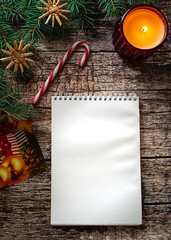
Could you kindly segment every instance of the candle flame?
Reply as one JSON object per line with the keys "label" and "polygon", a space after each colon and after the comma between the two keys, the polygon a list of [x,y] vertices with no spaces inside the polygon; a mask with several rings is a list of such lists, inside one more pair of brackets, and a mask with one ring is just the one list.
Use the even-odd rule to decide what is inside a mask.
{"label": "candle flame", "polygon": [[146,32],[147,31],[147,27],[145,26],[143,27],[142,28],[142,32]]}

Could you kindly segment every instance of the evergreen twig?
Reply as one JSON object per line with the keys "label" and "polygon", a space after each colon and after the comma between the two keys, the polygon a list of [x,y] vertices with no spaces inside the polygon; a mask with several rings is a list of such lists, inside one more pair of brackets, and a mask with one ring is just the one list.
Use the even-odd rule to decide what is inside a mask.
{"label": "evergreen twig", "polygon": [[[3,48],[5,47],[7,42],[11,45],[14,40],[19,42],[22,38],[25,44],[36,41],[43,38],[45,33],[51,34],[55,32],[60,36],[62,32],[60,28],[57,24],[53,29],[50,22],[45,26],[45,19],[39,20],[39,18],[42,13],[37,7],[44,7],[40,0],[0,0],[0,47]],[[85,29],[93,27],[93,22],[95,21],[97,12],[97,8],[100,7],[105,16],[110,18],[119,16],[126,8],[127,3],[131,5],[138,3],[148,3],[158,1],[156,0],[67,0],[68,4],[69,2],[68,8],[71,12],[69,23],[72,23],[75,28],[81,29]],[[70,27],[65,23],[62,28],[68,29]],[[16,28],[16,21],[19,24]],[[62,0],[61,4],[66,1]]]}
{"label": "evergreen twig", "polygon": [[94,18],[96,14],[95,10],[97,7],[97,2],[92,0],[86,1],[88,0],[70,0],[69,3],[68,8],[71,12],[72,18],[72,22],[74,23],[74,27],[79,29],[83,29],[90,28],[93,26],[93,22],[96,20]]}
{"label": "evergreen twig", "polygon": [[117,17],[121,15],[126,9],[128,4],[131,5],[141,3],[153,3],[159,0],[97,0],[99,5],[102,9],[102,12],[105,13],[105,17],[109,17],[109,19]]}
{"label": "evergreen twig", "polygon": [[21,98],[21,90],[14,90],[9,86],[9,82],[7,79],[6,72],[1,69],[0,70],[0,117],[5,114],[9,117],[10,120],[12,120],[12,118],[19,119],[25,119],[28,117],[30,117],[35,114],[35,110],[33,106],[26,103],[20,103],[16,102],[16,100]]}

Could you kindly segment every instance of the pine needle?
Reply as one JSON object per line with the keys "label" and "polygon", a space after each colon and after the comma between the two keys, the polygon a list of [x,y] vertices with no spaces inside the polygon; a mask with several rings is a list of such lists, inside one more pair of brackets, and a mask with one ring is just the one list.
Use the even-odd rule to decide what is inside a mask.
{"label": "pine needle", "polygon": [[9,82],[7,79],[6,72],[1,69],[0,70],[0,117],[5,114],[12,120],[12,118],[19,119],[23,119],[23,120],[35,114],[35,110],[33,106],[27,103],[18,103],[17,100],[21,98],[21,90],[14,90],[9,86]]}

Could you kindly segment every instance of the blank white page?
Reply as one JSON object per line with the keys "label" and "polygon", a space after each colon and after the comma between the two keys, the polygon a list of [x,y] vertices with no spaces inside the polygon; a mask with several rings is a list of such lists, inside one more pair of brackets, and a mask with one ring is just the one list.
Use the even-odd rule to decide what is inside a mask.
{"label": "blank white page", "polygon": [[51,203],[51,225],[139,225],[142,221],[141,196],[140,157],[139,115],[139,101],[138,97],[78,97],[53,96],[52,99],[52,170]]}

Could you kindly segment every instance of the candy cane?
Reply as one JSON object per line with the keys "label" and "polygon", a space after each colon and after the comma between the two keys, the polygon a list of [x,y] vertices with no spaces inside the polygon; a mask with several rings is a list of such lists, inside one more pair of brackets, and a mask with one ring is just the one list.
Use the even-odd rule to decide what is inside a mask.
{"label": "candy cane", "polygon": [[89,55],[90,51],[89,47],[87,43],[83,41],[79,41],[75,43],[69,48],[69,49],[58,64],[52,72],[50,76],[49,76],[40,90],[35,96],[32,100],[31,103],[34,104],[39,100],[41,96],[46,90],[50,84],[51,82],[57,74],[62,67],[73,51],[77,48],[81,46],[85,47],[85,52],[83,56],[79,62],[78,64],[81,68],[84,65]]}

